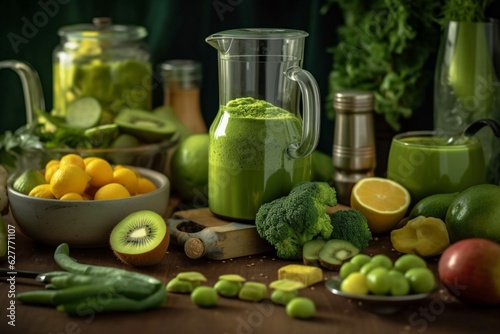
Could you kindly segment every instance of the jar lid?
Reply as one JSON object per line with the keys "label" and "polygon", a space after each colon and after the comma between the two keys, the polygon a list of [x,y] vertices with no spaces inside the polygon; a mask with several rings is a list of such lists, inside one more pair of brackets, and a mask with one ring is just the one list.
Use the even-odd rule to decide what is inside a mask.
{"label": "jar lid", "polygon": [[163,76],[164,82],[175,82],[182,88],[189,88],[198,85],[201,80],[201,63],[197,61],[193,60],[185,59],[172,59],[174,60],[169,60],[161,64],[161,68]]}
{"label": "jar lid", "polygon": [[58,32],[59,36],[66,37],[72,39],[84,39],[105,40],[128,41],[140,40],[147,36],[147,31],[143,26],[129,25],[113,25],[111,18],[101,17],[93,18],[93,24],[78,24],[69,26],[65,26],[59,29]]}
{"label": "jar lid", "polygon": [[374,97],[373,92],[369,91],[359,90],[345,90],[336,92],[334,96],[334,100],[333,104],[335,109],[340,110],[355,111],[372,111],[373,109]]}

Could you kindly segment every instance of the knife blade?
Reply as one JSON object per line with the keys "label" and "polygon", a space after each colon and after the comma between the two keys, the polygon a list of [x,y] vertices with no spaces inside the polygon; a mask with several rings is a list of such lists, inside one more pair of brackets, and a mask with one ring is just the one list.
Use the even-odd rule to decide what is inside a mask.
{"label": "knife blade", "polygon": [[0,268],[0,277],[9,277],[13,276],[23,278],[29,278],[34,279],[39,282],[44,282],[44,280],[40,280],[39,277],[43,276],[42,273],[38,272],[22,270],[12,270],[5,268]]}

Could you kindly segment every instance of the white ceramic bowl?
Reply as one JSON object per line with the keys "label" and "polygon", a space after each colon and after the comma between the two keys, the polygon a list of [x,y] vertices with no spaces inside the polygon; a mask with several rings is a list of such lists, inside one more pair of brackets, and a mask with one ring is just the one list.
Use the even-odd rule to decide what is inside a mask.
{"label": "white ceramic bowl", "polygon": [[71,247],[90,248],[109,246],[109,234],[114,226],[129,214],[141,210],[151,210],[163,216],[166,212],[170,193],[170,182],[164,174],[149,169],[134,167],[141,175],[148,178],[156,185],[157,189],[147,194],[122,199],[108,200],[64,201],[53,199],[46,199],[27,196],[12,189],[12,178],[8,185],[8,195],[11,213],[15,221],[23,233],[30,238],[45,244],[56,245],[67,242]]}

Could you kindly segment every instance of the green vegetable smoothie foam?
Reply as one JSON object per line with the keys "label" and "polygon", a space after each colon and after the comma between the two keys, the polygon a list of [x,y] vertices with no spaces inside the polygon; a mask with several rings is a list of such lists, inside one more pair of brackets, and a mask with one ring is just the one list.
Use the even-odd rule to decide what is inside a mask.
{"label": "green vegetable smoothie foam", "polygon": [[246,97],[235,99],[222,106],[210,129],[209,180],[209,207],[213,213],[226,219],[245,220],[253,220],[261,204],[269,202],[279,197],[287,195],[294,185],[301,182],[310,180],[310,157],[295,159],[290,159],[285,151],[290,144],[300,142],[301,136],[302,121],[290,112],[275,106],[265,101]]}

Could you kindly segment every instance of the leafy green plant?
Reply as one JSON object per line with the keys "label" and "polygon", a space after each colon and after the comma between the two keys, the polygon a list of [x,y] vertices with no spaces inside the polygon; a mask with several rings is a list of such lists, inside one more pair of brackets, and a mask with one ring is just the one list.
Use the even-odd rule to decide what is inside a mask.
{"label": "leafy green plant", "polygon": [[333,67],[330,73],[330,93],[327,99],[328,117],[335,118],[332,103],[335,92],[344,89],[360,89],[373,91],[375,96],[375,112],[384,115],[386,121],[396,131],[400,129],[400,118],[410,118],[414,109],[418,107],[423,99],[424,89],[432,77],[431,70],[426,68],[427,63],[437,48],[439,36],[436,19],[440,9],[440,2],[432,0],[407,1],[399,0],[328,0],[322,11],[327,11],[335,4],[341,9],[344,19],[343,24],[339,26],[337,32],[339,41],[337,45],[328,50],[333,54]]}
{"label": "leafy green plant", "polygon": [[486,19],[486,8],[495,0],[446,0],[443,5],[440,21],[441,24],[445,24],[450,21],[473,22],[484,22]]}

